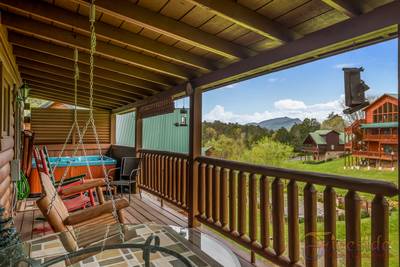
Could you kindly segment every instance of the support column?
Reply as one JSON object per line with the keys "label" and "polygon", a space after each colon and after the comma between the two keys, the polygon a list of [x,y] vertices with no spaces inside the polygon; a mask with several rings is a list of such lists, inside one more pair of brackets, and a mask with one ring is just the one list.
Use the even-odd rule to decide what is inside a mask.
{"label": "support column", "polygon": [[198,177],[199,163],[194,160],[201,155],[201,148],[202,126],[202,93],[200,89],[196,88],[192,88],[190,83],[188,83],[187,88],[187,92],[190,97],[190,106],[189,113],[190,115],[189,122],[190,120],[189,131],[189,190],[188,194],[189,198],[189,202],[188,223],[189,227],[194,227],[199,226],[199,222],[197,221],[196,216],[198,213]]}
{"label": "support column", "polygon": [[[136,108],[135,117],[135,151],[136,157],[141,157],[140,152],[142,148],[143,132],[143,121],[139,108]],[[138,178],[143,180],[143,160],[141,163],[141,171]],[[139,192],[140,193],[138,186],[139,185],[138,181],[136,181],[135,186],[135,193]]]}
{"label": "support column", "polygon": [[116,116],[118,116],[114,113],[112,113],[110,117],[110,142],[111,144],[115,144],[116,142]]}

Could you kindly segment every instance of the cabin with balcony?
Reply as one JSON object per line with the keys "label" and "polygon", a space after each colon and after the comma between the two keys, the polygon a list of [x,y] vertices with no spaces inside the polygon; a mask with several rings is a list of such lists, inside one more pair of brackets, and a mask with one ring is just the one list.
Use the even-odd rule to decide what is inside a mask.
{"label": "cabin with balcony", "polygon": [[347,140],[346,149],[353,157],[358,158],[355,161],[357,165],[376,167],[380,168],[385,167],[394,168],[398,159],[398,94],[384,94],[363,109],[364,119],[355,121],[352,125],[346,128],[346,136]]}
{"label": "cabin with balcony", "polygon": [[306,154],[311,154],[314,161],[325,161],[334,158],[338,158],[344,154],[344,133],[333,130],[318,130],[308,134],[303,143],[302,151]]}
{"label": "cabin with balcony", "polygon": [[[393,253],[389,238],[389,199],[399,193],[397,185],[383,181],[257,165],[221,159],[202,155],[202,97],[204,92],[258,76],[398,37],[400,2],[375,0],[361,1],[260,1],[148,0],[133,1],[119,0],[76,0],[1,0],[0,50],[1,124],[0,139],[0,213],[3,218],[14,218],[9,221],[1,220],[0,227],[15,227],[23,244],[14,242],[13,230],[7,231],[9,246],[0,248],[0,263],[11,261],[11,266],[19,266],[20,261],[35,260],[34,265],[47,264],[62,260],[61,264],[87,266],[146,265],[163,266],[161,260],[170,261],[167,266],[269,266],[359,266],[366,265],[388,267]],[[174,111],[174,100],[188,98],[187,121],[188,137],[187,150],[179,152],[151,149],[144,142],[149,135],[162,141],[169,127],[179,127],[169,123],[157,133],[145,131],[147,121]],[[120,190],[115,185],[121,185],[121,177],[102,168],[93,178],[95,168],[109,164],[109,169],[116,169],[127,157],[140,159],[134,173],[137,194]],[[31,134],[23,132],[24,108],[27,96],[82,107],[76,110],[62,109],[32,110]],[[20,173],[31,159],[34,141],[40,143],[40,163],[36,166],[40,174],[39,196],[27,196],[26,181]],[[128,146],[116,145],[117,116],[134,111],[134,143]],[[397,116],[397,108],[392,105],[377,111],[375,123],[387,124]],[[371,213],[366,232],[361,217],[361,194],[371,194]],[[76,162],[75,175],[67,168],[60,174],[44,168],[45,164],[67,167]],[[64,175],[75,176],[84,175],[64,188]],[[74,197],[88,200],[82,205],[69,206],[68,201]],[[337,236],[337,227],[345,227],[345,236]],[[85,161],[92,163],[93,168],[79,169]],[[344,222],[338,222],[339,208],[345,215]],[[339,207],[339,193],[346,204]],[[324,228],[319,237],[317,230]]]}

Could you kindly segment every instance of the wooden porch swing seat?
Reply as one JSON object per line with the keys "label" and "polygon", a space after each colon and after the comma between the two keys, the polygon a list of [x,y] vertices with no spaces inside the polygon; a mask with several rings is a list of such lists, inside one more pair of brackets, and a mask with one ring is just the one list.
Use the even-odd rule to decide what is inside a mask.
{"label": "wooden porch swing seat", "polygon": [[[65,179],[63,184],[58,191],[59,194],[63,196],[62,199],[68,211],[72,212],[86,207],[87,205],[95,206],[92,190],[88,190],[73,194],[70,195],[63,193],[63,190],[79,185],[83,184],[85,175],[81,175],[73,177],[68,177]],[[39,149],[38,147],[35,147],[32,152],[36,163],[36,167],[39,174],[44,173],[50,178],[51,182],[54,186],[58,186],[56,179],[49,163],[46,148]]]}
{"label": "wooden porch swing seat", "polygon": [[[124,223],[123,209],[130,206],[126,199],[121,199],[115,200],[115,207],[117,211],[119,222],[117,221],[112,213],[113,209],[112,201],[104,202],[104,196],[99,196],[100,205],[81,210],[70,214],[61,198],[57,193],[52,208],[49,208],[56,189],[54,187],[49,176],[44,173],[40,173],[40,178],[43,192],[42,196],[36,203],[38,207],[47,220],[53,231],[60,234],[60,239],[64,247],[69,253],[104,240],[104,235],[98,234],[103,232],[109,226],[113,226],[106,236],[109,238],[117,238],[119,231],[119,227],[115,224],[120,223]],[[69,195],[92,189],[98,188],[105,185],[104,181],[100,179],[88,181],[82,184],[63,190],[61,194]],[[103,190],[97,190],[101,195]],[[78,237],[76,233],[80,233]]]}

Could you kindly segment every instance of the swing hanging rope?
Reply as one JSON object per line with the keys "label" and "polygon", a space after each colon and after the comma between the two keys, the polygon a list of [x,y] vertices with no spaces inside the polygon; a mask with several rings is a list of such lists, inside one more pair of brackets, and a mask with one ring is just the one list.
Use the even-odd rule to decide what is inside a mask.
{"label": "swing hanging rope", "polygon": [[[104,164],[104,158],[98,136],[93,113],[93,104],[94,96],[93,98],[94,84],[94,54],[96,50],[96,44],[95,19],[96,21],[94,0],[92,0],[90,6],[89,20],[90,24],[90,73],[89,77],[90,81],[89,86],[89,118],[86,122],[84,127],[81,132],[78,124],[77,107],[77,82],[79,78],[78,59],[78,52],[75,48],[74,58],[75,64],[74,87],[75,91],[75,97],[74,122],[68,134],[62,149],[60,155],[63,153],[75,127],[76,127],[79,138],[71,157],[75,157],[80,146],[82,146],[84,154],[86,157],[86,152],[84,148],[83,139],[90,125],[92,127],[95,138],[98,151],[100,156],[102,169],[106,185],[106,189],[111,199],[112,207],[112,214],[119,226],[119,234],[122,240],[124,240],[124,236],[121,223],[120,222],[118,216],[114,197],[112,193],[111,185],[106,168]],[[61,188],[71,165],[71,162],[64,171],[63,175],[60,181],[57,189],[54,193],[48,208],[47,214],[49,214],[54,204],[57,193]],[[93,179],[92,175],[87,159],[86,164],[89,171],[90,178]],[[55,168],[56,168],[59,161],[57,161]]]}

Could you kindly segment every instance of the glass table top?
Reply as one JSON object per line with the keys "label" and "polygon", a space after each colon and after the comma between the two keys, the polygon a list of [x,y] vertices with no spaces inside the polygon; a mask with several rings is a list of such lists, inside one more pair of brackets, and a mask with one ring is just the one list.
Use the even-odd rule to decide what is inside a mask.
{"label": "glass table top", "polygon": [[[76,267],[115,266],[150,266],[154,267],[163,266],[181,267],[186,266],[228,266],[237,267],[241,266],[235,254],[222,243],[209,235],[203,233],[196,229],[150,223],[133,225],[90,225],[54,234],[49,235],[0,250],[0,266],[72,266]],[[121,229],[123,236],[119,234]]]}

